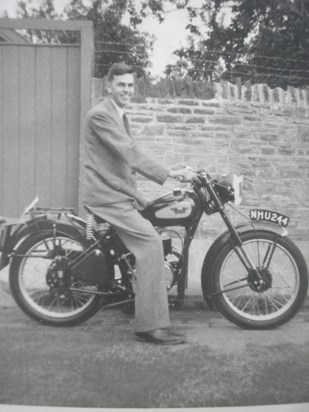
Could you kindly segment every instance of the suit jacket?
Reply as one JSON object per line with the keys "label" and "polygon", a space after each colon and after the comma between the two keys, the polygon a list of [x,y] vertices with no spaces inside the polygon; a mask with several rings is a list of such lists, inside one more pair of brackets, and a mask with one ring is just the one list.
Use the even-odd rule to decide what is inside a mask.
{"label": "suit jacket", "polygon": [[86,117],[84,132],[85,142],[85,156],[84,160],[85,180],[85,186],[84,201],[85,205],[96,207],[103,205],[129,201],[131,200],[136,208],[141,209],[145,207],[147,203],[145,199],[138,193],[137,189],[135,172],[138,172],[148,178],[160,184],[163,184],[168,175],[168,169],[160,164],[140,150],[137,146],[132,136],[128,135],[124,126],[123,120],[120,116],[115,105],[109,97],[89,111]]}

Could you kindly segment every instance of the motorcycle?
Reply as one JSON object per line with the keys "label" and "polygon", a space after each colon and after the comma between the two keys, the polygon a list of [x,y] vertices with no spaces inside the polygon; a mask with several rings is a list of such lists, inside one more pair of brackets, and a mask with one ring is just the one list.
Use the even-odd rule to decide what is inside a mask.
{"label": "motorcycle", "polygon": [[[152,201],[139,213],[151,222],[161,236],[164,250],[166,287],[169,294],[176,288],[177,294],[171,298],[170,305],[180,309],[184,304],[188,276],[189,248],[203,215],[219,214],[228,228],[214,242],[205,255],[201,273],[201,286],[204,299],[211,308],[216,307],[226,319],[243,328],[258,329],[274,328],[285,323],[298,313],[307,295],[308,287],[308,271],[306,263],[299,249],[287,236],[288,217],[276,212],[265,210],[251,210],[249,218],[243,223],[234,225],[226,210],[226,206],[234,207],[241,203],[242,178],[235,176],[214,179],[201,169],[192,180],[190,189],[178,188]],[[93,316],[98,310],[121,306],[126,311],[134,312],[134,284],[135,258],[126,248],[110,225],[89,212],[85,220],[76,215],[72,209],[53,209],[35,208],[31,213],[30,228],[16,247],[7,248],[6,253],[10,258],[9,281],[12,294],[17,304],[29,316],[45,325],[64,326],[78,325]]]}

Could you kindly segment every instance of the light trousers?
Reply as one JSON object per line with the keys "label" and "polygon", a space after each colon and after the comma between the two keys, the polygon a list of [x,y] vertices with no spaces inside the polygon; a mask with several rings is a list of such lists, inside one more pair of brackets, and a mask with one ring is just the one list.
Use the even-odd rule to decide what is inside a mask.
{"label": "light trousers", "polygon": [[129,251],[133,253],[136,261],[135,284],[135,332],[142,332],[151,331],[155,329],[168,327],[170,324],[168,304],[167,289],[164,273],[164,257],[162,241],[160,236],[149,221],[143,218],[139,212],[134,207],[131,202],[124,202],[115,204],[96,207],[87,206],[93,213],[111,224],[122,241]]}

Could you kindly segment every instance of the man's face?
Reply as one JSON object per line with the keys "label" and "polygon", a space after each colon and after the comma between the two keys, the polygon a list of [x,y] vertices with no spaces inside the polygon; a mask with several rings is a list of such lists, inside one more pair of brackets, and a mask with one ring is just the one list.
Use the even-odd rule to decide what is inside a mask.
{"label": "man's face", "polygon": [[122,108],[129,103],[133,95],[134,89],[134,78],[133,74],[128,73],[121,75],[114,75],[112,79],[108,84],[108,91],[111,95],[116,104]]}

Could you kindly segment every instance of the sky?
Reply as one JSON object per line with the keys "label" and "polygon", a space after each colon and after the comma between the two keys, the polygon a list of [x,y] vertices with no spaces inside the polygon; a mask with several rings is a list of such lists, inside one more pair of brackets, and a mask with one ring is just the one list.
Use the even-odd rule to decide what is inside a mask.
{"label": "sky", "polygon": [[[177,59],[172,57],[172,52],[176,49],[186,44],[186,39],[187,35],[185,28],[188,23],[188,19],[186,10],[178,10],[167,14],[165,21],[160,24],[154,17],[149,17],[138,27],[142,31],[146,31],[155,35],[157,39],[154,45],[154,50],[151,56],[152,68],[150,73],[154,76],[158,76],[162,75],[166,64],[171,63]],[[10,18],[15,18],[14,12],[18,0],[0,0],[0,11],[7,10]],[[54,0],[55,8],[57,12],[61,12],[66,2],[65,0]],[[194,5],[197,6],[202,3],[202,0],[193,0]]]}

